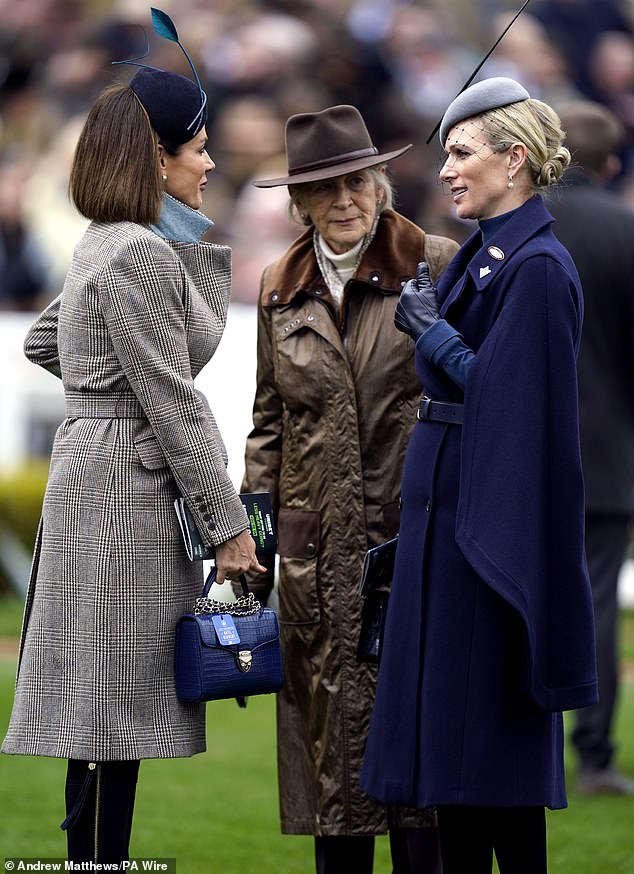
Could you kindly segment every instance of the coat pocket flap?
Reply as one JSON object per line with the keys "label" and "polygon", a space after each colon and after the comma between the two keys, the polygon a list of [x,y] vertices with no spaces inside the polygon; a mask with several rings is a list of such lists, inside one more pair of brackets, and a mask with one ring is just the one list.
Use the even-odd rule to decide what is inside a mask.
{"label": "coat pocket flap", "polygon": [[167,462],[159,443],[153,435],[144,435],[141,437],[134,437],[134,444],[142,465],[148,470],[159,469],[166,466]]}
{"label": "coat pocket flap", "polygon": [[278,519],[278,551],[280,556],[296,558],[314,558],[318,554],[320,545],[320,512],[316,510],[303,510],[282,508],[279,512]]}

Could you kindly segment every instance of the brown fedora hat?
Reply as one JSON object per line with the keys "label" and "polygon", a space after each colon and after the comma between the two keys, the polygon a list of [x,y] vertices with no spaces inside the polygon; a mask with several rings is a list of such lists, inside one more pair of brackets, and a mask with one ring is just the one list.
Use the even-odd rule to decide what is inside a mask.
{"label": "brown fedora hat", "polygon": [[286,153],[288,161],[288,176],[278,178],[252,181],[254,186],[264,188],[323,180],[386,162],[399,156],[411,148],[412,144],[381,155],[373,144],[360,112],[353,105],[339,105],[314,113],[302,113],[291,116],[287,121],[285,131]]}

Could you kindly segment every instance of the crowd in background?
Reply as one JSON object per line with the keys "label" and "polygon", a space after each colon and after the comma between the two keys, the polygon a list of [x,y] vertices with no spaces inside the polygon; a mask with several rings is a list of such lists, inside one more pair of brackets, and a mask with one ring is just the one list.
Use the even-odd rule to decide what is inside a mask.
{"label": "crowd in background", "polygon": [[[446,234],[461,243],[473,228],[455,216],[451,201],[436,179],[442,156],[437,138],[425,143],[436,122],[481,57],[521,4],[518,0],[216,0],[161,0],[158,6],[173,15],[209,96],[208,151],[217,165],[206,190],[204,212],[216,222],[212,240],[231,244],[234,254],[234,301],[256,302],[262,269],[282,252],[300,229],[286,216],[286,189],[258,190],[249,183],[259,176],[285,175],[283,124],[292,113],[317,110],[340,102],[359,107],[381,152],[412,141],[416,146],[393,167],[399,211],[433,233]],[[35,310],[59,292],[73,249],[86,224],[69,203],[67,188],[70,159],[86,111],[104,85],[132,77],[135,66],[112,66],[113,61],[137,57],[145,52],[144,26],[153,44],[147,63],[190,74],[177,46],[150,36],[149,2],[141,0],[0,0],[0,309]],[[613,186],[634,208],[634,0],[532,0],[479,76],[508,75],[521,81],[531,94],[556,106],[582,95],[607,105],[624,121],[628,134],[621,173]]]}

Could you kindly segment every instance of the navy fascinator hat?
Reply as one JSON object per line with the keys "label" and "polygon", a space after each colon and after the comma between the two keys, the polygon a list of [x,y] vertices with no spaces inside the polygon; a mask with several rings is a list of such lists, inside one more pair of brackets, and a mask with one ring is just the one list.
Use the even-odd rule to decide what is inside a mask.
{"label": "navy fascinator hat", "polygon": [[193,73],[195,81],[181,75],[149,66],[137,62],[149,54],[149,40],[146,52],[138,58],[113,62],[117,64],[129,64],[140,68],[131,81],[130,86],[148,114],[152,127],[163,142],[174,147],[179,146],[195,137],[207,122],[207,96],[202,88],[197,72],[191,59],[180,41],[175,27],[170,17],[165,13],[155,8],[151,8],[152,22],[155,32],[166,39],[177,43],[187,58]]}

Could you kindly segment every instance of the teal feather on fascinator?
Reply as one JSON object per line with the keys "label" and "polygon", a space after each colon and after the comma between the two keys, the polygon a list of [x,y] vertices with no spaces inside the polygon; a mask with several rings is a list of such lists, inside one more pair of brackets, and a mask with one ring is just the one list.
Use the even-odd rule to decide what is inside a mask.
{"label": "teal feather on fascinator", "polygon": [[188,127],[193,127],[205,109],[207,101],[207,97],[202,87],[195,67],[188,53],[180,41],[174,24],[170,17],[164,12],[156,8],[151,7],[151,13],[153,26],[156,33],[164,38],[177,43],[183,52],[191,68],[201,96],[201,108]]}
{"label": "teal feather on fascinator", "polygon": [[[207,113],[207,95],[203,89],[195,67],[188,53],[180,41],[175,25],[169,15],[158,9],[151,7],[152,26],[156,34],[178,45],[187,59],[195,79],[195,83],[183,76],[140,63],[150,53],[150,44],[146,33],[146,52],[137,57],[112,63],[136,66],[141,69],[129,84],[148,113],[152,125],[162,139],[177,146],[194,137],[206,123]],[[183,118],[183,112],[188,113],[187,118]]]}
{"label": "teal feather on fascinator", "polygon": [[152,22],[155,32],[159,35],[180,45],[180,43],[176,28],[168,14],[156,8],[151,7],[151,12]]}

